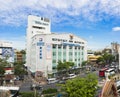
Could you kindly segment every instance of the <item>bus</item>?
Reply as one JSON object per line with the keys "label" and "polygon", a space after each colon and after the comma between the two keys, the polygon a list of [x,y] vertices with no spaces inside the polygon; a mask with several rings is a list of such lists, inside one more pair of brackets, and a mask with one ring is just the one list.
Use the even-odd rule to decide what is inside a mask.
{"label": "bus", "polygon": [[[0,86],[0,95],[9,95],[11,95],[6,97],[18,97],[19,96],[19,92],[20,88],[19,87],[9,86]],[[5,94],[5,93],[6,93],[7,94]],[[0,96],[0,97],[1,97],[2,96]]]}
{"label": "bus", "polygon": [[103,68],[99,70],[99,76],[101,77],[105,77],[105,71],[109,69],[107,68]]}

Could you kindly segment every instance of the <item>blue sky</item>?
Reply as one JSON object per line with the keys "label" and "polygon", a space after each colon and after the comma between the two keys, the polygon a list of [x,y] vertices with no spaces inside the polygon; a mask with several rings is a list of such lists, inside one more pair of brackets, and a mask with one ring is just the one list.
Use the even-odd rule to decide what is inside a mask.
{"label": "blue sky", "polygon": [[102,49],[110,45],[111,42],[116,42],[120,43],[120,0],[0,0],[0,40],[9,41],[13,43],[13,47],[19,49],[23,49],[25,48],[26,38],[27,18],[30,14],[49,18],[51,21],[51,32],[61,33],[65,32],[72,33],[88,41],[88,49],[94,49],[92,50]]}

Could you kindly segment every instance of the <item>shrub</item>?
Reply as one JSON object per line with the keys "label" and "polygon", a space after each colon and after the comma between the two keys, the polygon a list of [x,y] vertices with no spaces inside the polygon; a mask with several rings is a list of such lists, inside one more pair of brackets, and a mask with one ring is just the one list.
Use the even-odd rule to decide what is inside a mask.
{"label": "shrub", "polygon": [[[35,93],[36,92],[20,92],[21,97],[34,97]],[[36,93],[36,97],[39,97],[38,94],[39,93]]]}
{"label": "shrub", "polygon": [[49,88],[50,89],[44,90],[43,89],[42,94],[48,94],[57,93],[57,89]]}

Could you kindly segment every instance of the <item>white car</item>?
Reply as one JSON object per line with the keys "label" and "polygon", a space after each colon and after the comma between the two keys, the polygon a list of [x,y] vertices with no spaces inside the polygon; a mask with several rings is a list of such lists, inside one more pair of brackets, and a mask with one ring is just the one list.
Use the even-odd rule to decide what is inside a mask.
{"label": "white car", "polygon": [[74,74],[68,74],[70,75],[66,78],[71,78],[69,79],[74,78],[77,76]]}

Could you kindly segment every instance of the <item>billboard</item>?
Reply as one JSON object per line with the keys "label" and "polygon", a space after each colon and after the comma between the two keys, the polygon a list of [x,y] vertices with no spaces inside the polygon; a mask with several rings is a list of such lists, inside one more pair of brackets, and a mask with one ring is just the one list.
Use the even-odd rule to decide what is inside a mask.
{"label": "billboard", "polygon": [[13,57],[14,56],[14,52],[12,48],[2,48],[2,57]]}

